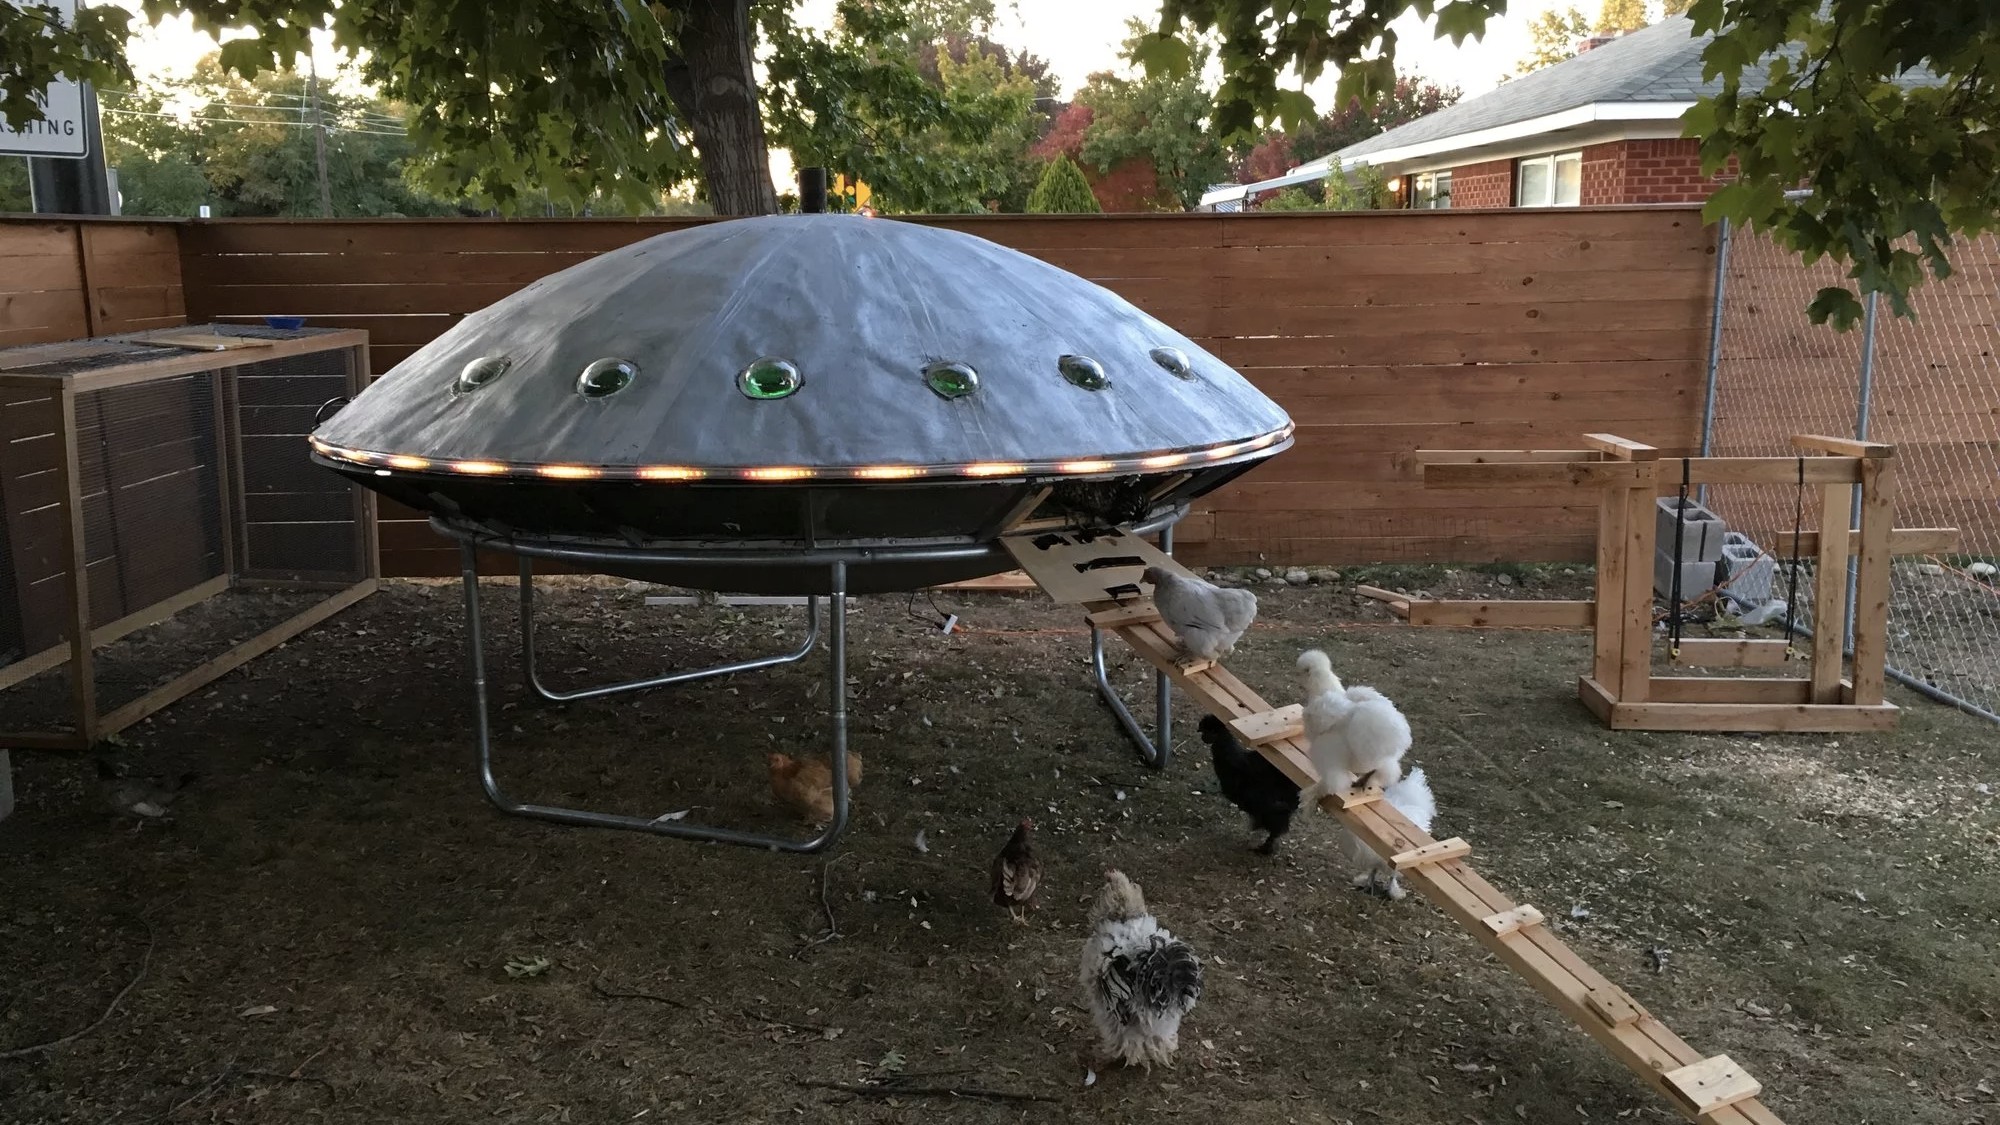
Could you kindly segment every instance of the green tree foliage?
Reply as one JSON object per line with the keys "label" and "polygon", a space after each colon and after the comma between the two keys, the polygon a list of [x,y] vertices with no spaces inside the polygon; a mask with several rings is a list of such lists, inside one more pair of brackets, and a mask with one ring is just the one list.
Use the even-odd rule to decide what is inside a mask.
{"label": "green tree foliage", "polygon": [[1529,53],[1517,63],[1515,73],[1522,76],[1575,56],[1579,41],[1590,35],[1590,22],[1581,10],[1572,6],[1546,10],[1530,18],[1528,25],[1530,44]]}
{"label": "green tree foliage", "polygon": [[1648,26],[1647,7],[1645,0],[1603,0],[1598,16],[1590,28],[1594,35],[1606,35],[1627,33]]}
{"label": "green tree foliage", "polygon": [[[1762,229],[1810,261],[1826,256],[1845,264],[1855,285],[1823,288],[1811,304],[1812,317],[1848,327],[1862,312],[1855,291],[1886,294],[1898,315],[1911,316],[1906,294],[1928,273],[1948,277],[1953,235],[1976,236],[2000,224],[2000,81],[1991,63],[2000,27],[2000,11],[1986,5],[1898,0],[1697,0],[1688,12],[1698,30],[1717,33],[1703,54],[1706,71],[1722,80],[1722,92],[1697,104],[1684,121],[1688,135],[1701,137],[1704,170],[1714,173],[1736,158],[1741,178],[1711,196],[1706,213]],[[1810,194],[1787,199],[1786,188],[1809,184]]]}
{"label": "green tree foliage", "polygon": [[931,53],[934,79],[915,64],[920,53],[908,12],[895,5],[844,2],[834,31],[824,34],[773,18],[765,26],[777,52],[770,64],[771,138],[804,165],[822,165],[859,178],[874,191],[878,208],[891,211],[942,213],[978,211],[1011,195],[1023,195],[1024,157],[1038,127],[1033,79],[1010,70],[1001,55],[966,46],[961,62],[948,49]]}
{"label": "green tree foliage", "polygon": [[[978,121],[957,122],[954,115],[986,113],[988,99],[906,99],[914,60],[892,52],[853,58],[865,36],[806,37],[792,23],[793,0],[535,0],[495,7],[452,0],[143,0],[149,17],[188,12],[199,29],[247,28],[255,34],[223,45],[221,62],[233,73],[250,76],[291,65],[315,29],[330,28],[339,47],[362,60],[364,76],[385,95],[413,107],[411,130],[426,159],[420,174],[435,192],[509,210],[532,208],[539,193],[574,208],[610,192],[644,206],[660,192],[699,177],[714,209],[725,214],[771,213],[778,206],[768,170],[765,111],[773,106],[811,115],[828,106],[867,103],[899,116],[907,103],[912,119],[900,129],[913,135],[938,126],[971,132]],[[92,7],[74,30],[49,35],[44,10],[0,3],[0,106],[11,120],[33,117],[32,92],[60,72],[102,81],[130,76],[122,55],[124,13],[115,7]],[[916,7],[945,12],[960,0],[842,0],[841,9],[869,9],[877,23]],[[810,121],[819,143],[831,144],[839,129]],[[754,63],[765,62],[771,78],[760,85]],[[794,52],[813,53],[806,66]]]}
{"label": "green tree foliage", "polygon": [[[201,61],[188,81],[152,83],[128,93],[105,92],[102,96],[106,163],[118,169],[124,212],[136,215],[194,215],[205,202],[219,215],[318,215],[319,201],[311,111],[305,77],[287,72],[265,72],[247,81],[225,73],[215,55]],[[380,100],[347,97],[323,88],[319,111],[327,127],[328,179],[336,216],[370,216],[451,213],[449,203],[416,190],[404,175],[415,148],[402,129],[403,110]]]}
{"label": "green tree foliage", "polygon": [[1099,213],[1101,208],[1080,168],[1066,156],[1060,155],[1049,162],[1027,201],[1027,211],[1031,213]]}
{"label": "green tree foliage", "polygon": [[[2000,69],[1988,64],[2000,34],[2000,7],[1956,0],[1696,0],[1686,9],[1697,31],[1715,34],[1704,55],[1707,73],[1722,80],[1722,93],[1701,100],[1683,121],[1688,135],[1701,138],[1704,168],[1717,173],[1736,160],[1741,177],[1710,198],[1707,214],[1760,228],[1810,260],[1824,256],[1846,265],[1853,285],[1823,289],[1810,306],[1814,318],[1850,325],[1861,308],[1854,292],[1886,294],[1898,314],[1909,315],[1907,294],[1925,275],[1946,276],[1952,240],[2000,227]],[[1461,42],[1505,8],[1505,0],[1367,0],[1345,5],[1264,0],[1163,0],[1160,27],[1137,46],[1150,73],[1187,74],[1198,38],[1220,35],[1216,130],[1226,142],[1247,141],[1272,119],[1296,128],[1314,115],[1311,98],[1289,83],[1316,80],[1330,65],[1340,72],[1336,97],[1374,99],[1393,86],[1397,37],[1388,24],[1409,11],[1431,20],[1435,34]],[[1787,191],[1802,184],[1813,190],[1787,199]]]}
{"label": "green tree foliage", "polygon": [[[1105,72],[1092,74],[1074,100],[1091,111],[1091,125],[1084,131],[1080,157],[1106,173],[1123,163],[1143,158],[1153,165],[1160,204],[1173,209],[1192,208],[1207,188],[1226,177],[1229,166],[1228,152],[1208,127],[1214,98],[1199,76],[1210,58],[1210,49],[1202,44],[1192,58],[1191,70],[1173,76],[1141,72],[1131,77]],[[1124,55],[1128,62],[1146,33],[1142,23],[1130,21],[1131,38],[1126,41]]]}
{"label": "green tree foliage", "polygon": [[1385,209],[1393,206],[1393,196],[1381,171],[1371,165],[1361,165],[1350,171],[1344,169],[1336,162],[1327,178],[1318,184],[1282,188],[1257,206],[1257,210],[1267,212],[1336,211],[1361,211]]}

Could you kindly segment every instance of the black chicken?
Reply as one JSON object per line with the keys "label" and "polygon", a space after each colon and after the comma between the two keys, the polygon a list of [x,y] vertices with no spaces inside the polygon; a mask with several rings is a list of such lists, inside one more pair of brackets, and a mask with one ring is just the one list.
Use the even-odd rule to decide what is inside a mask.
{"label": "black chicken", "polygon": [[1232,803],[1248,814],[1256,828],[1267,833],[1267,839],[1255,850],[1266,855],[1274,854],[1278,839],[1287,833],[1300,802],[1300,788],[1261,754],[1244,747],[1225,722],[1208,714],[1199,723],[1201,735],[1211,748],[1214,767],[1223,795]]}

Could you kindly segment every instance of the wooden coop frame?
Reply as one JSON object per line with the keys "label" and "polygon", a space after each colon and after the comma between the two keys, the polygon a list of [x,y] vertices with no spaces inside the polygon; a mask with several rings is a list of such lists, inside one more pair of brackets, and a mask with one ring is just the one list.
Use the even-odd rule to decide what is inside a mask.
{"label": "wooden coop frame", "polygon": [[[1891,445],[1815,435],[1793,436],[1797,456],[1662,458],[1659,449],[1609,434],[1585,434],[1581,450],[1417,450],[1427,488],[1566,489],[1597,492],[1596,591],[1591,601],[1420,600],[1366,587],[1360,592],[1383,601],[1413,625],[1592,628],[1595,641],[1591,671],[1579,679],[1579,698],[1609,727],[1620,730],[1841,732],[1889,729],[1898,709],[1884,697],[1890,564],[1894,555],[1946,552],[1958,544],[1956,528],[1894,528],[1895,460]],[[1846,575],[1850,558],[1856,560],[1852,671],[1843,677],[1844,643],[1849,623],[1845,581],[1817,581],[1813,603],[1813,624],[1804,677],[1734,677],[1661,676],[1653,673],[1653,569],[1657,535],[1655,499],[1683,485],[1770,484],[1817,490],[1818,530],[1783,537],[1787,555],[1813,559],[1816,575]],[[1782,640],[1703,638],[1682,640],[1671,662],[1688,667],[1774,668],[1787,664],[1795,649]],[[1855,486],[1859,486],[1859,526],[1848,525]]]}
{"label": "wooden coop frame", "polygon": [[[1782,1125],[1781,1119],[1762,1102],[1760,1083],[1726,1055],[1704,1056],[1569,947],[1536,907],[1515,902],[1471,867],[1472,845],[1460,836],[1438,841],[1414,824],[1372,787],[1352,794],[1322,798],[1318,808],[1337,819],[1487,949],[1690,1120],[1710,1125]],[[1025,571],[1055,602],[1078,606],[1093,629],[1115,634],[1206,712],[1230,724],[1238,736],[1303,788],[1316,782],[1300,704],[1274,707],[1223,665],[1185,659],[1172,629],[1163,622],[1140,575],[1149,564],[1190,573],[1152,544],[1128,534],[1087,536],[1054,533],[1009,535],[1003,541]]]}
{"label": "wooden coop frame", "polygon": [[[300,375],[295,369],[317,355],[338,354],[340,396],[352,397],[369,382],[368,333],[358,330],[270,330],[238,325],[195,326],[0,350],[0,546],[0,609],[12,610],[19,657],[0,666],[0,748],[86,749],[305,631],[374,591],[380,579],[373,493],[328,478],[322,489],[304,438],[321,403],[293,401],[305,389],[334,386],[333,370]],[[100,705],[97,652],[234,587],[324,591],[327,597],[107,711]],[[158,563],[146,544],[107,556],[94,542],[118,526],[120,504],[148,536],[212,534],[220,563],[204,568]],[[70,708],[60,730],[18,729],[5,693],[67,665]],[[171,400],[188,428],[182,438],[170,414],[113,416],[98,391],[147,395],[150,389]],[[201,485],[178,488],[170,506],[145,502],[146,472],[185,473],[190,465],[215,483],[212,498]],[[346,526],[351,520],[354,538],[349,564],[319,569],[310,527]],[[308,524],[294,514],[301,500],[336,513],[333,523]],[[92,603],[102,573],[116,573],[115,591]],[[150,453],[170,444],[177,459],[168,463]]]}

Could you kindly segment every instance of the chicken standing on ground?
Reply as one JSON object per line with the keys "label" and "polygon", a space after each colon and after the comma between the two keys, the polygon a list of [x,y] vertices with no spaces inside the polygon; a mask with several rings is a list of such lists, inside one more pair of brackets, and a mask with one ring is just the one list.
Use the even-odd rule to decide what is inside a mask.
{"label": "chicken standing on ground", "polygon": [[[834,812],[832,769],[826,762],[816,758],[796,759],[782,753],[772,753],[767,757],[772,792],[779,802],[816,826],[833,820]],[[849,752],[847,756],[847,776],[850,793],[859,786],[862,776],[862,760],[860,754]]]}
{"label": "chicken standing on ground", "polygon": [[1196,577],[1158,566],[1146,568],[1142,579],[1154,587],[1153,601],[1163,621],[1173,630],[1186,653],[1197,660],[1218,661],[1232,654],[1236,643],[1253,623],[1257,610],[1257,597],[1249,590],[1223,588]]}
{"label": "chicken standing on ground", "polygon": [[1031,819],[1022,818],[1008,842],[993,860],[991,871],[991,897],[995,905],[1006,907],[1015,923],[1026,924],[1026,912],[1034,908],[1033,900],[1039,886],[1042,868],[1040,860],[1033,851],[1031,837],[1034,826]]}
{"label": "chicken standing on ground", "polygon": [[1106,869],[1106,881],[1089,912],[1090,930],[1080,960],[1080,984],[1098,1034],[1102,1055],[1129,1065],[1172,1065],[1180,1023],[1201,997],[1203,977],[1201,964],[1191,947],[1163,928],[1147,910],[1141,888],[1116,869]]}
{"label": "chicken standing on ground", "polygon": [[1401,778],[1401,759],[1413,742],[1408,722],[1394,704],[1373,687],[1344,687],[1323,651],[1309,650],[1300,656],[1297,664],[1304,674],[1305,696],[1303,723],[1318,781],[1301,796],[1313,804],[1325,795],[1346,795],[1359,785],[1375,784],[1387,789]]}
{"label": "chicken standing on ground", "polygon": [[[1407,897],[1397,872],[1390,864],[1352,832],[1344,831],[1346,849],[1356,871],[1352,881],[1354,887],[1385,895],[1394,902]],[[1430,833],[1437,809],[1436,801],[1423,769],[1417,766],[1401,780],[1385,788],[1383,798],[1426,834]]]}
{"label": "chicken standing on ground", "polygon": [[1215,770],[1223,796],[1249,816],[1254,826],[1267,834],[1266,840],[1255,850],[1266,855],[1274,854],[1278,839],[1287,833],[1300,801],[1300,787],[1260,753],[1245,747],[1222,720],[1213,715],[1204,715],[1199,724],[1201,736],[1210,746]]}
{"label": "chicken standing on ground", "polygon": [[163,776],[129,777],[123,768],[104,758],[98,758],[97,765],[101,793],[107,805],[117,814],[136,818],[135,828],[150,820],[167,820],[171,807],[185,789],[200,777],[196,772],[186,772],[170,780]]}

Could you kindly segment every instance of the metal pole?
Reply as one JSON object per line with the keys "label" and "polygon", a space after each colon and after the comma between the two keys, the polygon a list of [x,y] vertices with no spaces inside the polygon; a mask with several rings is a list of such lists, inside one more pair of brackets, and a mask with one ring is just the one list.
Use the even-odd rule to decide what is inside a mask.
{"label": "metal pole", "polygon": [[[1874,367],[1874,356],[1879,294],[1870,293],[1865,304],[1862,334],[1855,435],[1857,440],[1865,441],[1869,439]],[[1847,570],[1845,591],[1846,625],[1843,641],[1844,651],[1851,652],[1854,644],[1853,632],[1857,598],[1858,560],[1850,553]],[[1862,504],[1862,487],[1858,484],[1852,488],[1849,527],[1858,525]]]}
{"label": "metal pole", "polygon": [[316,171],[320,212],[321,217],[330,218],[334,215],[329,181],[325,123],[320,100],[316,69],[309,40],[308,45],[308,58],[309,68],[307,89],[314,134]]}
{"label": "metal pole", "polygon": [[[1714,276],[1710,339],[1705,380],[1705,393],[1700,452],[1703,457],[1712,455],[1713,438],[1716,408],[1728,260],[1731,246],[1731,225],[1726,217],[1719,222],[1716,268]],[[1702,484],[1697,493],[1697,502],[1707,504],[1707,484]]]}
{"label": "metal pole", "polygon": [[108,215],[113,213],[105,164],[98,105],[94,87],[87,83],[82,85],[82,122],[85,132],[86,151],[82,158],[29,157],[31,205],[38,214]]}

